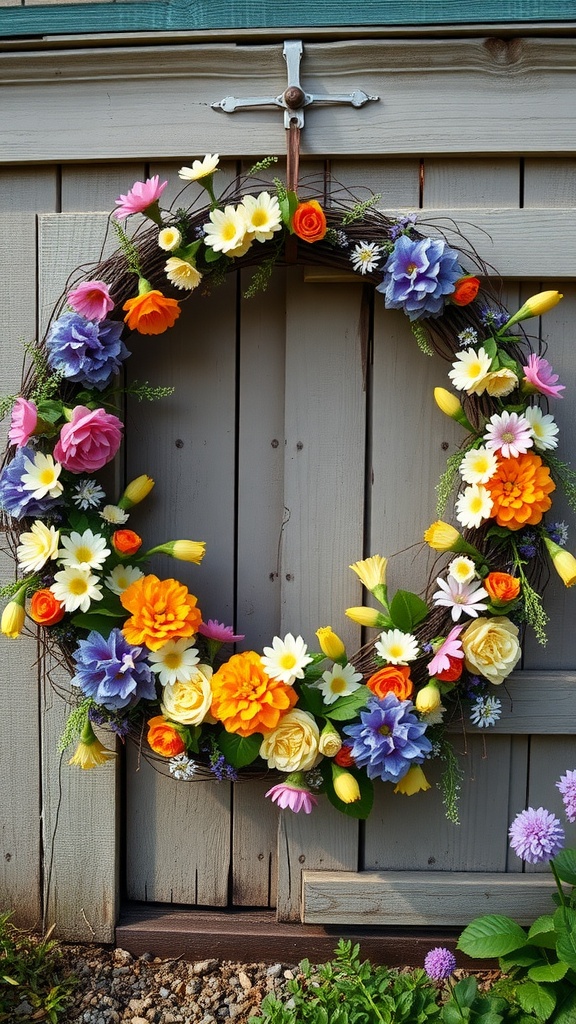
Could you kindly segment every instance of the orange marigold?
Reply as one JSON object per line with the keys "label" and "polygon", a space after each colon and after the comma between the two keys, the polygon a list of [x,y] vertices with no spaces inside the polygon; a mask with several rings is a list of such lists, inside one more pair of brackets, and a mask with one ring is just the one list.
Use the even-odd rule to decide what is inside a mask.
{"label": "orange marigold", "polygon": [[153,289],[128,300],[123,304],[123,309],[127,311],[124,319],[130,330],[135,330],[142,334],[153,335],[161,334],[173,326],[181,311],[178,301],[165,296],[158,290]]}
{"label": "orange marigold", "polygon": [[232,656],[213,676],[211,681],[213,696],[211,711],[213,716],[222,722],[226,731],[244,736],[275,729],[283,715],[296,704],[298,696],[294,688],[269,677],[263,667],[261,656],[256,651],[247,651]]}
{"label": "orange marigold", "polygon": [[556,487],[550,476],[550,471],[539,456],[526,452],[516,458],[512,457],[500,460],[496,472],[486,485],[490,493],[493,503],[491,515],[499,525],[514,531],[529,525],[537,525],[541,520],[543,515],[551,506],[551,500],[548,496]]}
{"label": "orange marigold", "polygon": [[122,631],[128,642],[136,646],[145,646],[154,651],[159,650],[168,640],[193,636],[201,623],[201,612],[196,606],[197,600],[184,585],[174,579],[161,580],[153,574],[137,579],[119,597],[124,608],[132,614],[126,621]]}

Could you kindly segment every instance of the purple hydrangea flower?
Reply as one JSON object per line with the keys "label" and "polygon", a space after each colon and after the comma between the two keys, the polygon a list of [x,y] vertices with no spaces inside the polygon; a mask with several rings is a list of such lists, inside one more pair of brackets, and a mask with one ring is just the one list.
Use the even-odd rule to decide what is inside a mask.
{"label": "purple hydrangea flower", "polygon": [[358,767],[365,769],[369,779],[380,778],[384,781],[398,782],[406,773],[412,764],[421,764],[432,749],[432,744],[425,735],[426,725],[413,714],[414,706],[410,701],[401,701],[392,693],[387,693],[383,699],[372,698],[367,702],[366,709],[360,712],[360,722],[343,728],[343,732],[353,740],[350,753]]}
{"label": "purple hydrangea flower", "polygon": [[64,376],[68,380],[103,390],[109,382],[112,375],[118,373],[122,362],[130,354],[121,339],[124,323],[109,320],[91,321],[76,313],[70,312],[59,317],[52,325],[46,339],[47,357],[50,367]]}
{"label": "purple hydrangea flower", "polygon": [[541,807],[537,809],[530,807],[517,815],[509,829],[510,846],[522,860],[535,864],[549,860],[556,856],[563,847],[565,840],[565,834],[559,820],[550,812]]}
{"label": "purple hydrangea flower", "polygon": [[458,262],[458,253],[449,247],[444,240],[427,238],[414,240],[403,234],[397,241],[386,263],[384,281],[375,289],[384,293],[386,307],[403,309],[411,321],[424,316],[435,317],[442,313],[446,297],[453,292],[455,283],[463,274]]}
{"label": "purple hydrangea flower", "polygon": [[156,698],[154,676],[150,667],[146,661],[147,652],[141,647],[135,647],[129,644],[119,629],[114,628],[107,639],[96,631],[91,631],[86,640],[80,640],[74,655],[76,671],[71,683],[81,689],[85,695],[93,698],[97,703],[110,710],[116,710],[134,704],[141,699],[152,699]]}
{"label": "purple hydrangea flower", "polygon": [[456,967],[456,959],[453,953],[448,949],[444,947],[436,947],[428,952],[425,958],[424,964],[424,968],[428,976],[433,980],[439,981],[446,980],[454,971]]}
{"label": "purple hydrangea flower", "polygon": [[556,784],[562,796],[566,815],[569,822],[576,822],[576,770],[568,770],[560,779]]}
{"label": "purple hydrangea flower", "polygon": [[45,497],[40,499],[33,498],[33,492],[24,488],[22,481],[22,477],[27,470],[25,464],[26,460],[34,461],[35,451],[31,448],[23,447],[18,449],[13,460],[5,466],[0,475],[0,507],[17,520],[23,517],[42,517],[59,504],[60,498]]}

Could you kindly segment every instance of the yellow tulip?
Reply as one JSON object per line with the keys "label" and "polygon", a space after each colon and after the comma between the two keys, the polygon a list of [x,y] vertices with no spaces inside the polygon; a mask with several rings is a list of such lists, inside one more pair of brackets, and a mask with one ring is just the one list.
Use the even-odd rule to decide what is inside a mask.
{"label": "yellow tulip", "polygon": [[360,789],[356,778],[350,773],[333,764],[333,784],[335,793],[342,802],[347,804],[356,802],[361,799]]}
{"label": "yellow tulip", "polygon": [[439,520],[433,523],[424,533],[424,541],[433,549],[440,552],[447,552],[449,551],[461,554],[468,554],[475,558],[482,558],[481,553],[472,545],[465,541],[461,534],[452,525]]}
{"label": "yellow tulip", "polygon": [[387,559],[380,555],[374,555],[365,559],[355,562],[348,567],[353,570],[359,578],[362,584],[371,592],[378,586],[386,584],[386,577]]}
{"label": "yellow tulip", "polygon": [[129,483],[125,489],[118,503],[119,507],[126,510],[130,509],[133,505],[137,504],[144,500],[150,492],[154,486],[154,479],[144,474]]}
{"label": "yellow tulip", "polygon": [[541,315],[554,307],[563,297],[562,293],[555,290],[548,290],[531,296],[523,305],[503,326],[497,333],[500,334],[511,326],[523,320]]}
{"label": "yellow tulip", "polygon": [[115,753],[105,747],[96,736],[89,721],[87,721],[82,731],[80,739],[74,754],[67,764],[74,765],[86,770],[99,766],[116,757]]}
{"label": "yellow tulip", "polygon": [[553,541],[549,537],[544,537],[545,544],[552,559],[553,565],[556,571],[566,586],[571,588],[576,582],[576,558],[569,552]]}
{"label": "yellow tulip", "polygon": [[473,428],[466,416],[460,402],[456,396],[444,388],[436,387],[434,390],[434,398],[438,406],[442,412],[459,423],[466,429],[473,433]]}
{"label": "yellow tulip", "polygon": [[322,652],[328,658],[336,662],[346,659],[346,651],[344,643],[333,631],[330,627],[321,627],[315,632]]}
{"label": "yellow tulip", "polygon": [[154,547],[146,552],[144,557],[154,554],[166,554],[179,560],[200,564],[205,554],[205,542],[199,542],[188,540],[178,540],[176,541],[170,541]]}
{"label": "yellow tulip", "polygon": [[418,691],[415,701],[415,706],[418,711],[422,713],[429,713],[435,710],[440,706],[441,700],[441,696],[438,688],[433,682],[429,682],[428,684]]}
{"label": "yellow tulip", "polygon": [[346,609],[345,614],[356,623],[366,627],[383,628],[389,625],[389,620],[381,613],[371,607],[363,606]]}
{"label": "yellow tulip", "polygon": [[24,606],[26,593],[26,587],[22,587],[7,604],[3,611],[0,623],[0,631],[6,636],[12,638],[18,637],[21,633],[24,627],[25,619],[26,615]]}
{"label": "yellow tulip", "polygon": [[425,791],[431,788],[431,784],[427,780],[425,775],[421,767],[417,765],[412,765],[406,774],[400,779],[393,792],[410,796],[420,791]]}

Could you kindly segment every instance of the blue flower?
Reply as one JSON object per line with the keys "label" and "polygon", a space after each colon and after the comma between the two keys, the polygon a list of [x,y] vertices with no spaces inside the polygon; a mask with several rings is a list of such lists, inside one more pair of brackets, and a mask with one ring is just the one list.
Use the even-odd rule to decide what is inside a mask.
{"label": "blue flower", "polygon": [[0,507],[17,520],[23,517],[42,517],[59,504],[60,498],[45,497],[38,499],[34,498],[32,492],[24,487],[22,483],[22,477],[27,471],[25,464],[26,460],[34,461],[35,452],[33,448],[23,447],[18,449],[13,460],[5,466],[0,475]]}
{"label": "blue flower", "polygon": [[413,714],[414,706],[410,701],[401,701],[392,693],[387,693],[383,699],[372,698],[367,702],[366,709],[360,712],[360,722],[343,728],[343,732],[354,741],[350,753],[357,766],[365,769],[369,779],[380,778],[384,781],[398,782],[406,773],[412,764],[420,764],[432,750],[432,745],[425,735],[426,725]]}
{"label": "blue flower", "polygon": [[405,235],[401,235],[386,263],[384,281],[375,289],[384,293],[386,307],[403,309],[411,321],[427,315],[433,317],[441,315],[445,302],[445,297],[453,292],[455,283],[463,273],[458,264],[458,253],[448,247],[444,240],[427,238],[415,240]]}
{"label": "blue flower", "polygon": [[93,629],[85,640],[80,640],[78,647],[74,653],[76,672],[71,682],[82,690],[85,695],[94,699],[96,703],[110,710],[116,710],[134,704],[141,699],[153,700],[156,696],[153,672],[146,661],[146,651],[140,647],[134,647],[128,643],[119,629],[114,628],[107,639]]}
{"label": "blue flower", "polygon": [[109,320],[91,321],[76,313],[70,312],[59,317],[52,325],[46,339],[47,355],[48,363],[53,370],[61,373],[68,380],[103,390],[109,382],[112,375],[118,373],[122,362],[130,354],[121,339],[124,323]]}

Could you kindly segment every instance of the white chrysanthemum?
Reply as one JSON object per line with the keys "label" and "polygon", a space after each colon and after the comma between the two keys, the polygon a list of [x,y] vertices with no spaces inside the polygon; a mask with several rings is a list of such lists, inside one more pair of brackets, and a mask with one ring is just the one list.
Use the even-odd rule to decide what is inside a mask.
{"label": "white chrysanthemum", "polygon": [[295,637],[289,632],[283,640],[279,637],[273,637],[272,646],[263,648],[262,663],[266,672],[270,678],[279,680],[290,686],[295,680],[304,678],[304,668],[313,660],[307,653],[307,646],[301,636]]}
{"label": "white chrysanthemum", "polygon": [[491,696],[479,696],[475,701],[471,708],[470,719],[473,724],[481,728],[494,725],[501,716],[501,702],[498,698]]}
{"label": "white chrysanthemum", "polygon": [[29,532],[25,532],[20,535],[17,551],[17,558],[20,568],[25,572],[36,572],[43,568],[48,560],[56,557],[59,541],[59,531],[52,526],[48,527],[41,520],[36,520],[32,525]]}
{"label": "white chrysanthemum", "polygon": [[506,367],[491,372],[486,376],[485,389],[488,394],[493,397],[504,397],[510,394],[518,385],[518,376],[514,371]]}
{"label": "white chrysanthemum", "polygon": [[169,761],[169,770],[171,775],[178,780],[188,780],[196,773],[196,763],[185,754],[183,753],[173,756]]}
{"label": "white chrysanthemum", "polygon": [[475,576],[476,570],[474,561],[466,555],[460,555],[451,561],[448,567],[448,574],[454,579],[461,583],[469,583]]}
{"label": "white chrysanthemum", "polygon": [[394,665],[404,665],[418,657],[418,643],[415,636],[397,629],[392,629],[387,631],[383,631],[375,644],[375,648],[378,654],[386,663]]}
{"label": "white chrysanthemum", "polygon": [[119,596],[134,582],[139,579],[145,574],[137,567],[126,564],[118,564],[104,580],[106,587],[112,592]]}
{"label": "white chrysanthemum", "polygon": [[455,504],[456,518],[461,525],[467,528],[478,528],[490,515],[493,505],[492,498],[489,491],[482,484],[470,484],[458,498]]}
{"label": "white chrysanthemum", "polygon": [[167,227],[160,230],[158,237],[158,245],[165,251],[172,251],[178,248],[182,241],[182,234],[176,227]]}
{"label": "white chrysanthemum", "polygon": [[48,496],[54,498],[63,493],[63,485],[59,480],[60,473],[62,468],[60,464],[54,461],[53,457],[36,451],[33,461],[27,458],[23,461],[26,472],[22,475],[21,482],[25,490],[30,491],[35,499],[41,499]]}
{"label": "white chrysanthemum", "polygon": [[530,425],[534,440],[535,447],[541,451],[555,449],[558,444],[558,438],[559,428],[551,414],[544,414],[539,406],[536,405],[527,407],[523,415]]}
{"label": "white chrysanthemum", "polygon": [[356,671],[353,666],[349,663],[343,667],[335,664],[331,670],[326,670],[322,675],[322,681],[318,681],[317,685],[322,694],[325,705],[333,704],[338,698],[349,695],[359,688],[363,678],[362,674]]}
{"label": "white chrysanthemum", "polygon": [[89,570],[85,570],[68,566],[55,574],[55,581],[50,588],[56,598],[64,607],[67,613],[78,611],[87,612],[92,602],[102,600],[101,586],[97,577],[91,574]]}
{"label": "white chrysanthemum", "polygon": [[211,211],[209,215],[210,219],[204,226],[206,246],[211,247],[214,251],[226,253],[239,247],[243,241],[246,233],[246,223],[242,210],[229,205],[223,210],[216,209]]}
{"label": "white chrysanthemum", "polygon": [[101,502],[106,496],[104,491],[96,481],[89,479],[85,479],[76,484],[72,496],[72,500],[80,509],[85,510],[91,507],[98,507]]}
{"label": "white chrysanthemum", "polygon": [[183,166],[178,173],[181,180],[188,181],[195,181],[207,176],[215,171],[218,165],[219,159],[219,154],[208,154],[201,160],[194,160],[191,167]]}
{"label": "white chrysanthemum", "polygon": [[203,276],[192,263],[181,259],[177,257],[170,257],[165,264],[165,272],[168,279],[174,286],[182,290],[194,290],[200,283]]}
{"label": "white chrysanthemum", "polygon": [[482,447],[468,451],[460,463],[459,469],[463,480],[469,484],[484,484],[488,482],[496,472],[498,465],[498,461],[494,452],[484,447]]}
{"label": "white chrysanthemum", "polygon": [[129,513],[123,509],[116,505],[108,504],[99,512],[99,516],[108,523],[114,525],[123,525],[129,520]]}
{"label": "white chrysanthemum", "polygon": [[350,259],[354,270],[364,275],[371,272],[377,268],[380,262],[382,250],[381,246],[374,242],[358,242],[350,255]]}
{"label": "white chrysanthemum", "polygon": [[157,675],[160,683],[164,686],[173,684],[177,682],[187,682],[194,676],[194,669],[199,663],[199,654],[197,649],[193,646],[193,642],[186,638],[168,640],[158,651],[149,653],[148,660],[152,669]]}
{"label": "white chrysanthemum", "polygon": [[82,534],[73,531],[69,536],[61,536],[61,547],[58,552],[59,561],[64,566],[77,569],[87,570],[100,568],[111,552],[106,546],[106,539],[102,535],[93,533],[89,528]]}
{"label": "white chrysanthemum", "polygon": [[486,378],[490,370],[491,358],[481,346],[477,353],[472,347],[458,355],[448,375],[457,390],[463,390],[470,394],[482,394],[486,386]]}
{"label": "white chrysanthemum", "polygon": [[478,333],[473,327],[467,327],[462,331],[457,336],[461,346],[468,345],[468,346],[472,345],[476,343],[478,339]]}
{"label": "white chrysanthemum", "polygon": [[256,196],[246,195],[239,208],[243,213],[246,225],[246,230],[257,242],[263,242],[272,238],[274,233],[280,230],[282,225],[282,217],[277,198],[265,191]]}

